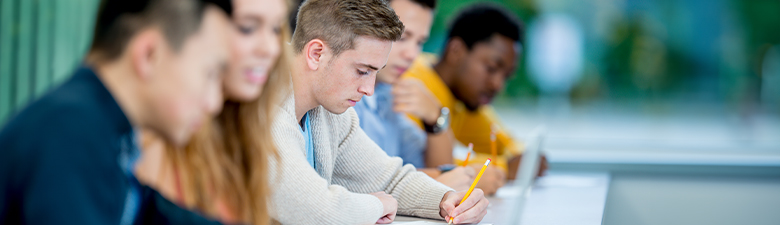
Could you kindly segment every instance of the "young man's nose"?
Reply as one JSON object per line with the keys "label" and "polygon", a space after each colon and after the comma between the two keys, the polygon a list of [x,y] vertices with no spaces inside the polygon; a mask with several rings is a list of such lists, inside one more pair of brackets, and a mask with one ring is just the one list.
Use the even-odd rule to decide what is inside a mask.
{"label": "young man's nose", "polygon": [[376,76],[374,75],[372,79],[365,79],[369,81],[363,83],[358,89],[359,92],[367,96],[372,96],[374,92],[375,78]]}

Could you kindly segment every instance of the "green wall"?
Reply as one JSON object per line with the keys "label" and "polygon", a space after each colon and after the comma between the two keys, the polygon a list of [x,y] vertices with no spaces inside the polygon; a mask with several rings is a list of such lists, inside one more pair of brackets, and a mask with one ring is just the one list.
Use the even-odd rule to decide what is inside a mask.
{"label": "green wall", "polygon": [[54,85],[59,83],[68,78],[72,70],[80,64],[90,42],[95,12],[99,3],[97,0],[1,0],[0,5],[0,124],[4,124],[16,111],[50,89]]}

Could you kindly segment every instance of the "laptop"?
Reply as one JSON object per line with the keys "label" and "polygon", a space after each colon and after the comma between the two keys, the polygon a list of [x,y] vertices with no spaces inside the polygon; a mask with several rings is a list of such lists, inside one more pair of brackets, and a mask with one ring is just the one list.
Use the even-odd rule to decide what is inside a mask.
{"label": "laptop", "polygon": [[544,139],[546,130],[544,126],[537,126],[531,133],[526,144],[526,148],[523,154],[520,166],[518,166],[517,177],[511,185],[515,187],[515,191],[519,192],[513,204],[507,205],[507,206],[512,208],[511,213],[507,213],[509,218],[505,221],[512,225],[520,224],[526,200],[530,194],[532,188],[537,174],[539,170]]}

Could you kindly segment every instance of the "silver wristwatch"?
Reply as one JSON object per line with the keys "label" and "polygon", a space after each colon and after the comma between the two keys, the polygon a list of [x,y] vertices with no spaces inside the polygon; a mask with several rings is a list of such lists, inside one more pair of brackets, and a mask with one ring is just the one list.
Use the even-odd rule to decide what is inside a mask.
{"label": "silver wristwatch", "polygon": [[434,134],[438,134],[444,131],[449,127],[450,119],[449,115],[450,113],[449,109],[446,107],[442,107],[441,110],[439,117],[436,120],[434,124],[428,124],[424,122],[423,122],[425,130],[428,133]]}

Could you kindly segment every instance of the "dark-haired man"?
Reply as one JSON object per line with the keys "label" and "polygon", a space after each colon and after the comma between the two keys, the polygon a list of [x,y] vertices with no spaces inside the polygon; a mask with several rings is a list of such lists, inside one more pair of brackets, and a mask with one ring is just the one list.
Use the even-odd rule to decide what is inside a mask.
{"label": "dark-haired man", "polygon": [[218,111],[221,101],[220,75],[228,57],[227,27],[231,26],[227,15],[232,11],[230,0],[157,0],[135,1],[106,0],[102,2],[97,18],[92,44],[83,67],[79,68],[68,81],[33,102],[11,119],[0,132],[0,213],[0,224],[77,224],[81,225],[128,224],[209,224],[213,223],[191,212],[179,208],[148,187],[140,185],[132,173],[139,152],[134,130],[141,129],[153,130],[170,143],[180,145],[186,142],[202,120]]}
{"label": "dark-haired man", "polygon": [[[423,55],[416,60],[411,68],[404,74],[405,78],[415,78],[423,83],[439,101],[443,107],[448,108],[451,118],[451,128],[457,141],[465,145],[473,142],[476,155],[470,162],[481,163],[492,155],[491,144],[491,132],[495,132],[497,157],[494,161],[496,166],[486,172],[480,184],[486,193],[494,193],[502,184],[509,165],[516,166],[521,153],[522,145],[513,140],[499,122],[492,108],[488,105],[499,91],[503,89],[505,81],[512,75],[522,49],[523,28],[521,22],[510,13],[496,5],[480,3],[468,7],[459,13],[452,23],[441,58],[438,62],[432,55]],[[439,161],[432,162],[432,167],[452,162],[452,152],[441,151],[437,156],[428,156]],[[409,113],[410,117],[417,121],[420,127],[431,127],[437,125],[422,116],[427,113]],[[436,111],[428,109],[428,113]],[[510,179],[514,175],[509,173]],[[515,171],[510,169],[510,173]]]}

